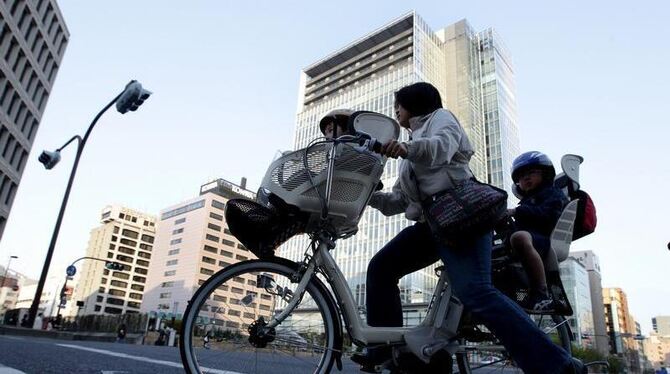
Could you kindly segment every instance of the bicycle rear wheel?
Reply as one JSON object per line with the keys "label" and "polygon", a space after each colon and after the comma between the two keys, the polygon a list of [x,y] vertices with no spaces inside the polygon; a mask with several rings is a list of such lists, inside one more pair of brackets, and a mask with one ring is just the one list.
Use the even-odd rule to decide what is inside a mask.
{"label": "bicycle rear wheel", "polygon": [[287,264],[276,261],[254,260],[239,263],[221,270],[204,283],[193,296],[185,313],[180,339],[180,352],[185,370],[189,373],[219,372],[240,373],[328,373],[335,359],[337,329],[341,326],[336,322],[337,312],[322,286],[315,279],[308,283],[304,296],[295,310],[275,328],[269,330],[264,327],[274,316],[282,310],[293,295],[298,283],[291,282],[296,270]]}
{"label": "bicycle rear wheel", "polygon": [[[503,367],[512,368],[516,367],[508,353],[497,338],[482,325],[471,325],[463,327],[462,332],[464,338],[461,342],[466,349],[456,353],[456,361],[458,368],[460,374],[469,374],[474,372],[474,370],[487,367],[492,368],[498,368]],[[545,326],[541,317],[537,324],[545,331],[555,343],[564,349],[571,355],[571,337],[570,329],[564,316],[551,315],[552,324]],[[523,372],[519,369],[519,373]]]}

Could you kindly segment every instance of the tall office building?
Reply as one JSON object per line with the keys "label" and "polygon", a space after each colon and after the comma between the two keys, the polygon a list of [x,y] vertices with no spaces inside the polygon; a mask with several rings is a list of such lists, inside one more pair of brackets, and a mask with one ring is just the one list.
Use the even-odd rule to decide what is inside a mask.
{"label": "tall office building", "polygon": [[654,331],[660,336],[665,336],[670,337],[670,316],[657,316],[652,318],[652,326]]}
{"label": "tall office building", "polygon": [[578,346],[583,347],[594,348],[596,344],[594,338],[595,333],[593,319],[592,302],[589,281],[589,276],[586,267],[571,255],[565,261],[560,264],[560,276],[570,303],[573,309],[573,318],[569,319],[569,323],[572,331],[575,337],[575,342]]}
{"label": "tall office building", "polygon": [[[494,118],[492,113],[505,113],[505,120],[495,122],[497,129],[507,126],[514,126],[514,130],[506,132],[506,136],[516,135],[515,113],[513,74],[507,53],[499,49],[499,38],[487,48],[495,53],[496,63],[489,66],[486,77],[488,85],[482,86],[483,71],[479,70],[482,59],[480,34],[475,33],[465,20],[435,33],[415,12],[410,12],[305,68],[301,73],[298,109],[294,141],[294,149],[300,149],[319,136],[318,121],[324,113],[335,108],[348,108],[373,111],[394,117],[394,92],[406,85],[419,81],[431,82],[439,90],[445,105],[456,113],[478,152],[471,162],[471,169],[483,180],[488,179],[484,115]],[[386,243],[410,223],[401,215],[385,217],[375,210],[367,209],[361,218],[358,234],[350,239],[340,241],[333,254],[347,279],[358,304],[365,305],[365,286],[367,265],[374,254]],[[419,320],[432,293],[436,280],[432,266],[404,277],[399,285],[403,302],[406,306],[406,323],[411,324]],[[300,261],[308,239],[301,236],[286,243],[280,250],[281,256]],[[398,175],[398,160],[387,160],[382,181],[389,192]],[[501,140],[516,145],[517,140],[498,136],[491,138],[491,144]],[[483,87],[490,91],[487,107],[482,101]],[[401,131],[401,140],[407,140],[407,132]],[[517,148],[505,145],[503,149],[513,151]],[[505,69],[497,67],[504,62]],[[500,104],[506,108],[497,109]]]}
{"label": "tall office building", "polygon": [[35,137],[48,97],[51,92],[70,35],[55,0],[40,0],[36,1],[14,0],[0,2],[0,82],[0,239],[1,239],[23,171]]}
{"label": "tall office building", "polygon": [[598,258],[593,251],[578,251],[570,253],[570,257],[577,259],[580,263],[584,265],[588,273],[590,294],[591,298],[592,308],[594,336],[590,338],[594,340],[596,350],[603,355],[609,354],[609,344],[607,336],[607,332],[605,318],[605,309],[603,301],[603,295],[601,281],[601,272]]}
{"label": "tall office building", "polygon": [[[185,310],[188,302],[200,285],[216,272],[225,267],[237,262],[255,258],[228,230],[224,215],[225,204],[229,199],[236,198],[255,199],[255,194],[247,189],[244,178],[240,186],[221,179],[202,185],[199,196],[167,208],[161,211],[157,228],[156,243],[147,283],[147,289],[141,311],[161,320],[165,318],[180,318]],[[206,320],[211,318],[213,324],[223,323],[223,318],[216,318],[216,313],[224,313],[235,318],[225,322],[227,327],[238,328],[242,325],[251,323],[258,315],[271,315],[272,303],[263,297],[259,299],[254,313],[250,313],[249,307],[244,308],[240,303],[241,298],[251,292],[257,292],[257,288],[252,286],[253,279],[239,279],[239,287],[223,288],[208,304],[208,308],[201,311],[200,317]]]}
{"label": "tall office building", "polygon": [[510,55],[501,38],[492,28],[478,33],[480,50],[482,95],[483,99],[483,113],[485,124],[487,155],[488,182],[496,186],[506,189],[512,198],[511,188],[512,182],[510,173],[513,160],[519,153],[519,133],[517,121],[516,92],[513,67]]}
{"label": "tall office building", "polygon": [[106,268],[105,262],[88,259],[84,260],[79,279],[74,289],[72,300],[85,302],[83,308],[77,308],[75,302],[69,303],[66,314],[73,315],[139,313],[142,302],[148,270],[152,257],[155,235],[155,217],[126,207],[116,205],[104,207],[101,214],[102,225],[92,230],[85,256],[123,264],[125,270],[111,270]]}
{"label": "tall office building", "polygon": [[624,358],[624,363],[629,371],[639,366],[640,359],[638,349],[638,345],[635,339],[637,332],[635,325],[635,320],[629,312],[627,297],[624,291],[620,288],[603,288],[603,296],[605,307],[605,315],[607,327],[607,331],[610,341],[610,353],[619,355]]}

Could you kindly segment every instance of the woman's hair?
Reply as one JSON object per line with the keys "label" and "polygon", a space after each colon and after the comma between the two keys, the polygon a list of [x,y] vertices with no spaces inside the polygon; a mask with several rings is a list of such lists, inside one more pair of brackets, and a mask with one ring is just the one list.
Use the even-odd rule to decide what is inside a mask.
{"label": "woman's hair", "polygon": [[443,108],[441,97],[438,90],[432,85],[426,82],[419,82],[404,87],[395,92],[395,101],[399,104],[413,116],[421,116],[426,115],[440,108]]}

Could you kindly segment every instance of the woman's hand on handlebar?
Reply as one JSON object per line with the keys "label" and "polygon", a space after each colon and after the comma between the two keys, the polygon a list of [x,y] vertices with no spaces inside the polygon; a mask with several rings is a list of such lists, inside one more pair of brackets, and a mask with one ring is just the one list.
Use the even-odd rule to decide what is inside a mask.
{"label": "woman's hand on handlebar", "polygon": [[408,154],[407,144],[403,142],[399,142],[395,140],[392,140],[384,144],[383,144],[379,152],[381,154],[388,157],[392,158],[396,158],[400,157],[402,158],[406,158]]}

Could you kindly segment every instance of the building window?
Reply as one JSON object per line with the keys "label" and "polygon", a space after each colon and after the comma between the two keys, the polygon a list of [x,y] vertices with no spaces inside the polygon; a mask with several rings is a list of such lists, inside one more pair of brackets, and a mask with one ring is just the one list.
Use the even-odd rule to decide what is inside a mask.
{"label": "building window", "polygon": [[160,294],[159,298],[162,299],[171,298],[171,292],[167,292],[165,293],[160,293]]}
{"label": "building window", "polygon": [[146,282],[146,278],[145,277],[137,276],[133,276],[133,281],[141,283],[145,283]]}
{"label": "building window", "polygon": [[241,244],[237,244],[237,248],[245,251],[249,251],[248,250],[245,246]]}
{"label": "building window", "polygon": [[207,234],[206,235],[206,239],[212,241],[217,242],[219,241],[219,237],[213,235]]}
{"label": "building window", "polygon": [[218,263],[220,267],[224,267],[232,265],[230,263],[222,261],[219,261]]}
{"label": "building window", "polygon": [[149,262],[144,260],[137,259],[136,262],[136,264],[142,266],[147,267],[149,266]]}
{"label": "building window", "polygon": [[122,309],[113,307],[105,307],[104,312],[110,314],[120,314],[124,311]]}
{"label": "building window", "polygon": [[216,231],[221,231],[221,226],[211,223],[208,223],[208,228]]}
{"label": "building window", "polygon": [[115,296],[125,297],[125,292],[120,290],[110,289],[108,293],[109,294]]}
{"label": "building window", "polygon": [[118,234],[120,229],[118,226],[114,226],[113,231],[114,234]]}
{"label": "building window", "polygon": [[224,233],[230,235],[232,235],[232,233],[228,228],[224,228]]}
{"label": "building window", "polygon": [[176,229],[172,231],[172,235],[174,235],[178,234],[183,233],[184,229],[182,228],[178,228],[180,229]]}
{"label": "building window", "polygon": [[180,251],[180,249],[178,248],[176,249],[170,250],[168,253],[168,255],[175,255],[179,253]]}
{"label": "building window", "polygon": [[120,281],[116,280],[112,280],[110,283],[111,286],[119,287],[122,288],[126,288],[128,283]]}
{"label": "building window", "polygon": [[172,259],[174,260],[170,260],[166,262],[166,266],[172,266],[177,265],[178,261],[178,259]]}
{"label": "building window", "polygon": [[223,220],[223,216],[212,212],[210,212],[209,217],[221,221]]}
{"label": "building window", "polygon": [[150,235],[144,234],[141,236],[141,240],[146,242],[149,243],[153,244],[154,242],[154,237]]}
{"label": "building window", "polygon": [[129,237],[133,239],[137,239],[139,235],[139,233],[135,231],[127,229],[123,229],[122,231],[122,235]]}
{"label": "building window", "polygon": [[170,245],[178,244],[182,242],[182,239],[180,238],[176,239],[174,239],[170,241]]}
{"label": "building window", "polygon": [[116,278],[125,279],[127,280],[130,277],[129,274],[119,272],[115,271],[116,272],[113,272],[112,276]]}
{"label": "building window", "polygon": [[167,282],[163,282],[161,285],[162,288],[166,288],[173,287],[174,285],[174,281],[171,281]]}
{"label": "building window", "polygon": [[135,254],[135,250],[133,250],[133,249],[121,246],[120,245],[118,250],[119,252],[131,255],[133,255]]}
{"label": "building window", "polygon": [[214,247],[208,245],[204,245],[204,250],[208,252],[215,253],[215,255],[218,251],[218,249]]}
{"label": "building window", "polygon": [[174,276],[176,274],[176,270],[172,270],[164,272],[164,276]]}
{"label": "building window", "polygon": [[132,286],[131,284],[131,289],[137,291],[143,292],[144,290],[144,286],[140,285],[133,284]]}
{"label": "building window", "polygon": [[235,247],[235,243],[232,241],[226,239],[222,239],[222,244],[232,247]]}
{"label": "building window", "polygon": [[146,250],[148,251],[152,251],[152,246],[144,243],[140,243],[140,249]]}
{"label": "building window", "polygon": [[137,244],[137,242],[135,241],[123,238],[121,238],[120,241],[121,244],[127,245],[133,247],[135,247]]}
{"label": "building window", "polygon": [[129,296],[130,298],[138,300],[142,300],[142,295],[138,293],[130,293]]}
{"label": "building window", "polygon": [[101,306],[99,305],[95,305],[94,310],[95,312],[96,310],[96,312],[101,310]]}
{"label": "building window", "polygon": [[140,274],[147,275],[148,272],[147,269],[139,268],[136,267],[134,270],[134,272]]}
{"label": "building window", "polygon": [[124,300],[120,299],[112,298],[107,298],[106,302],[107,304],[118,305],[124,305]]}
{"label": "building window", "polygon": [[204,262],[210,264],[215,264],[216,262],[216,260],[212,258],[204,256],[202,258],[203,263]]}
{"label": "building window", "polygon": [[233,258],[233,253],[225,250],[221,250],[221,253],[220,254],[227,257],[232,258]]}
{"label": "building window", "polygon": [[212,200],[212,204],[211,202],[212,207],[223,210],[225,209],[225,204],[220,202],[216,200]]}
{"label": "building window", "polygon": [[140,307],[140,303],[134,302],[127,302],[127,306],[133,308],[139,309]]}
{"label": "building window", "polygon": [[133,258],[128,256],[120,255],[118,255],[117,254],[116,259],[123,262],[131,263],[133,262]]}
{"label": "building window", "polygon": [[236,259],[240,261],[246,261],[248,258],[244,256],[238,255],[236,255]]}
{"label": "building window", "polygon": [[228,310],[228,314],[232,316],[237,316],[238,318],[241,314],[241,312],[236,310],[230,309]]}
{"label": "building window", "polygon": [[151,258],[151,254],[150,253],[142,252],[138,252],[138,257],[149,259]]}
{"label": "building window", "polygon": [[182,218],[175,220],[174,224],[176,225],[179,224],[183,223],[187,220],[185,219],[187,218],[183,217]]}
{"label": "building window", "polygon": [[203,274],[207,275],[211,275],[215,272],[214,271],[206,268],[200,268],[200,273]]}

